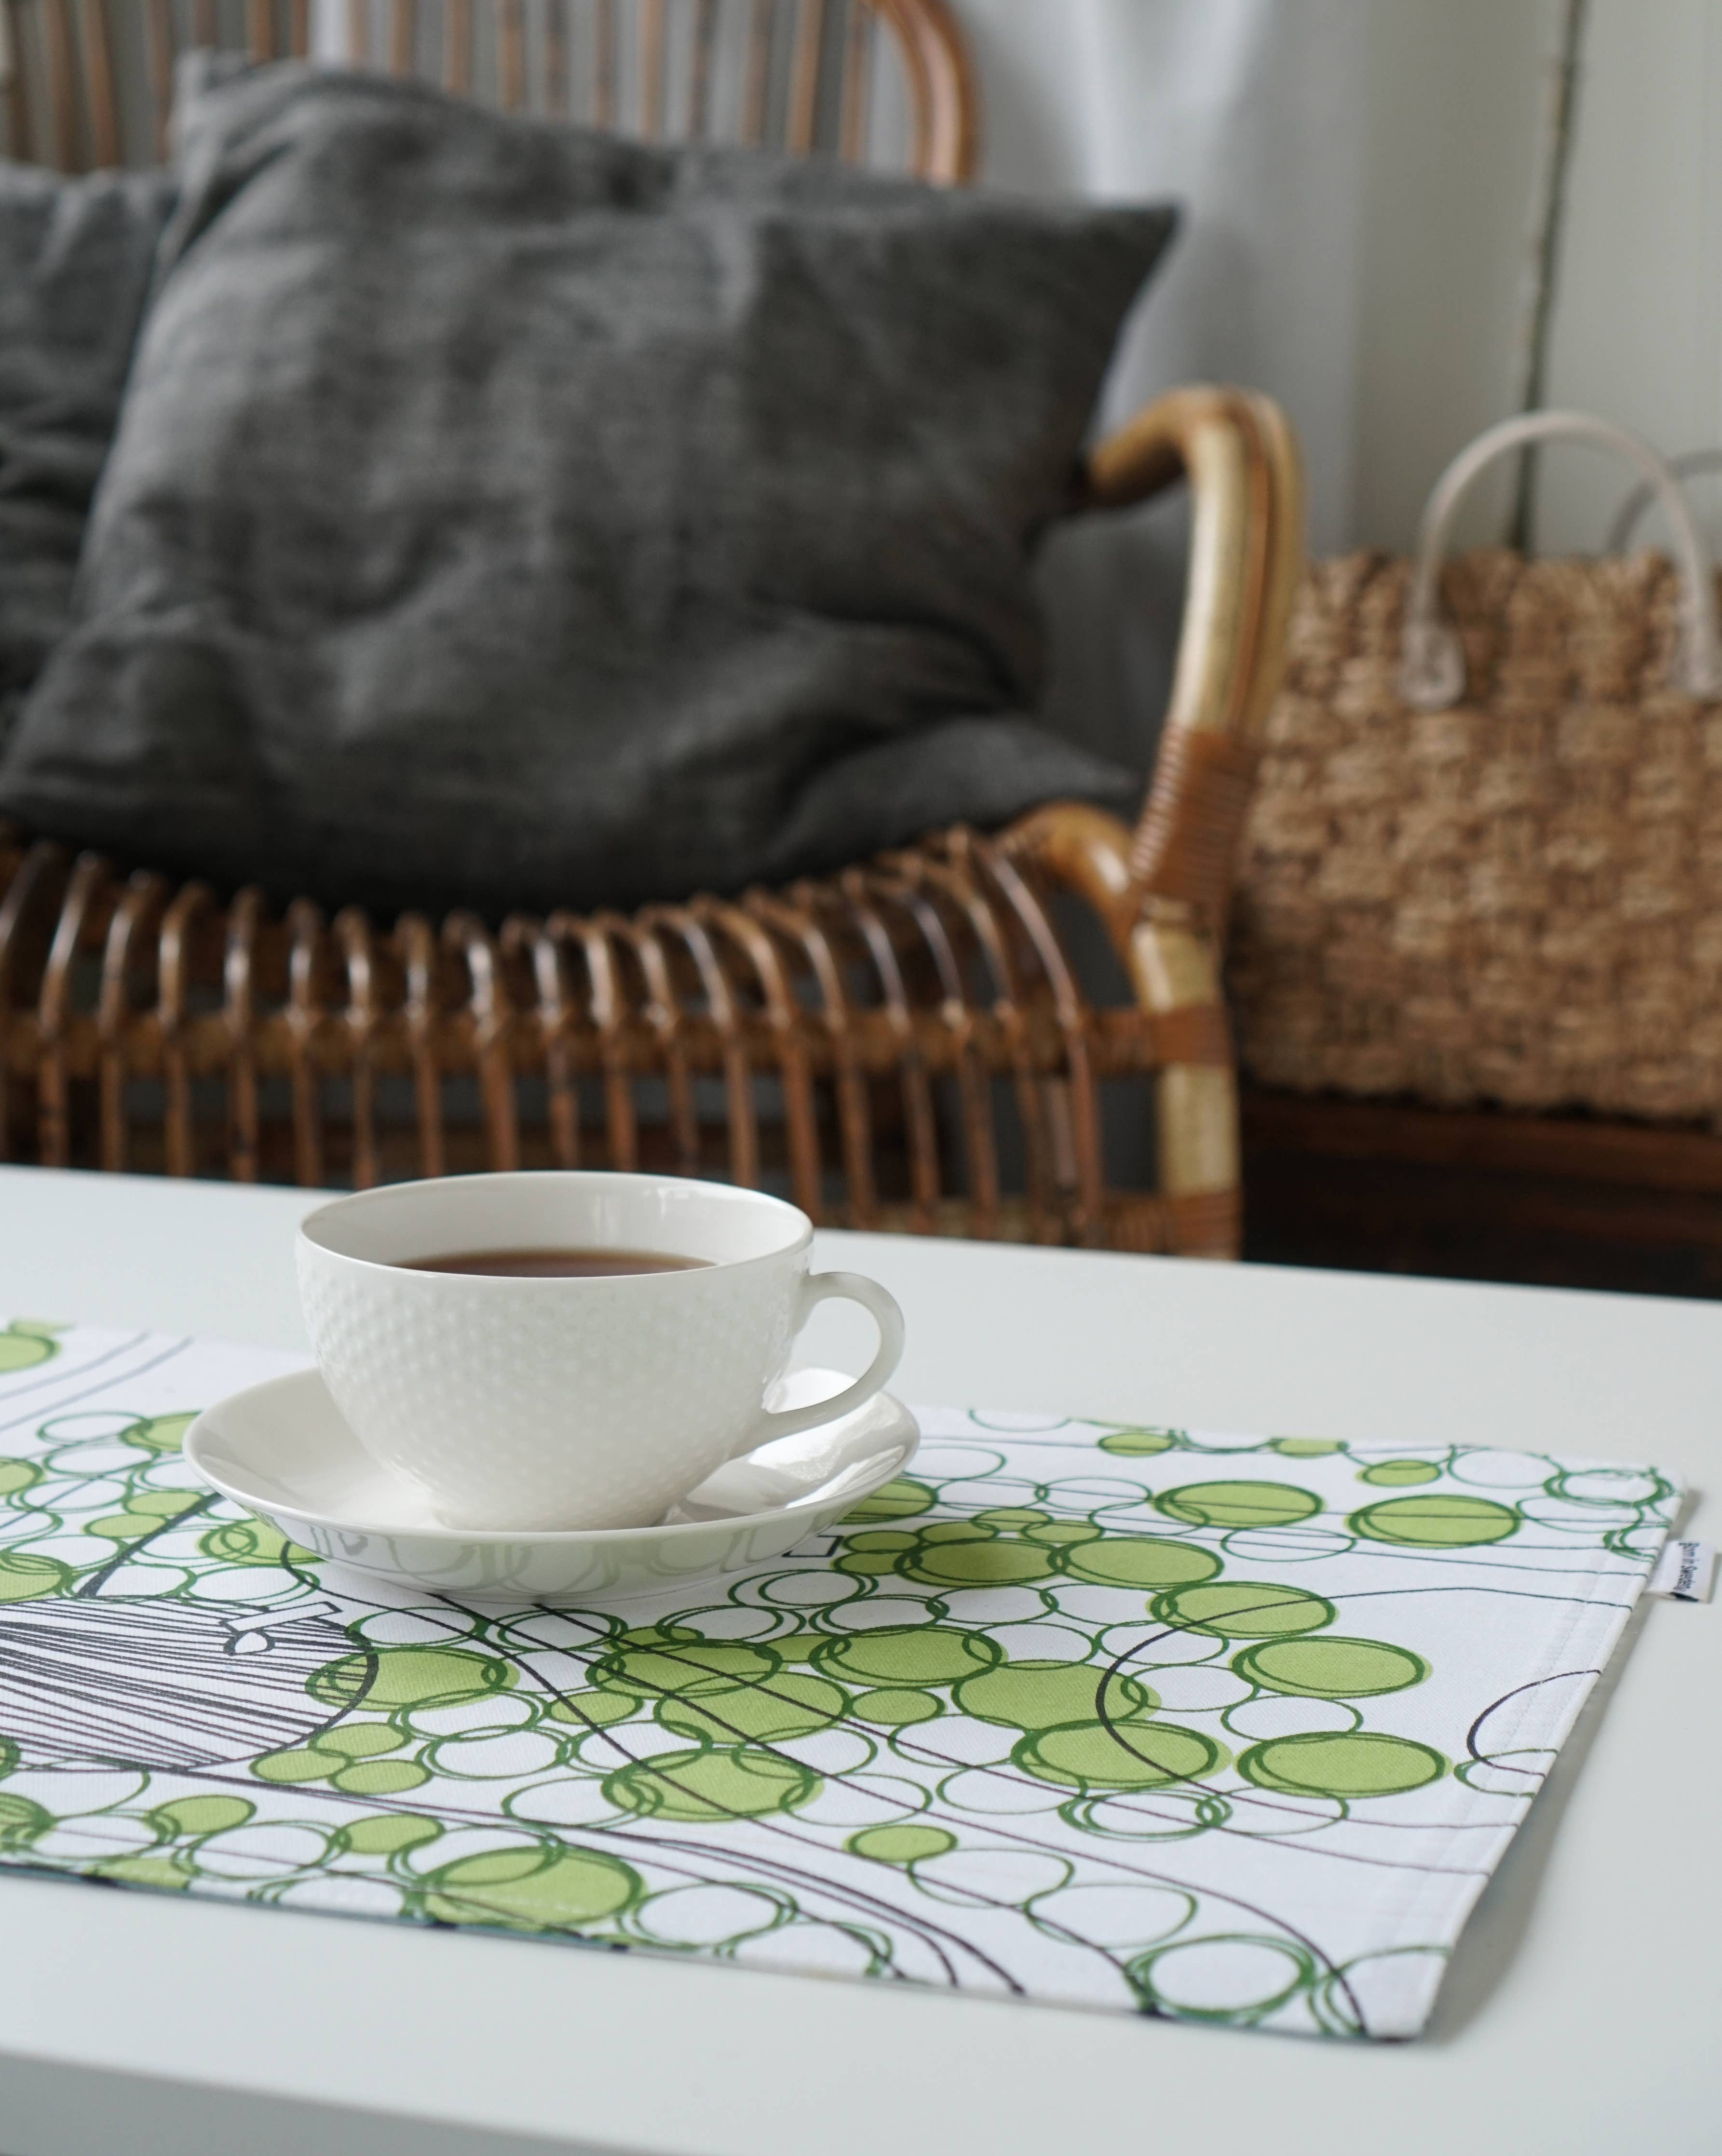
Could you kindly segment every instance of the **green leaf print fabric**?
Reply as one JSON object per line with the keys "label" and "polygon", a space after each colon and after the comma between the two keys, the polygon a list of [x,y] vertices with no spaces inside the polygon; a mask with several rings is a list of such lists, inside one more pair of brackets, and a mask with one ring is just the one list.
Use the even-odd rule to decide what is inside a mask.
{"label": "green leaf print fabric", "polygon": [[1349,1445],[937,1408],[915,1462],[838,1529],[757,1570],[594,1609],[466,1608],[323,1563],[193,1481],[177,1447],[197,1408],[297,1363],[258,1351],[16,1321],[0,1334],[0,1864],[156,1889],[1338,2037],[1408,2037],[1426,2021],[1448,1951],[1617,1641],[1679,1502],[1656,1471],[1468,1445]]}

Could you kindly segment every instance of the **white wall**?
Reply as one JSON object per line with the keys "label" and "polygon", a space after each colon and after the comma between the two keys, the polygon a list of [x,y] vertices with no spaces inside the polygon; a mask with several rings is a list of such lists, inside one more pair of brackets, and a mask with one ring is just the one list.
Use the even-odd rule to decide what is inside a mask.
{"label": "white wall", "polygon": [[[1550,0],[1370,0],[1369,138],[1354,528],[1360,542],[1397,547],[1407,542],[1421,495],[1445,457],[1469,434],[1510,408],[1519,368],[1534,142],[1544,123],[1557,18]],[[1591,0],[1546,401],[1596,410],[1637,429],[1668,453],[1722,443],[1722,0]],[[1585,552],[1599,547],[1628,482],[1608,460],[1580,449],[1544,459],[1538,536],[1544,548]],[[1691,490],[1715,544],[1722,540],[1722,485],[1707,480]]]}
{"label": "white wall", "polygon": [[[1593,0],[1589,65],[1579,117],[1570,239],[1551,361],[1550,401],[1593,408],[1639,429],[1667,452],[1722,445],[1722,0]],[[1546,477],[1547,542],[1581,550],[1598,547],[1624,487],[1596,459],[1581,452],[1550,464]],[[1703,516],[1713,549],[1722,557],[1722,483],[1695,481],[1689,496]]]}
{"label": "white wall", "polygon": [[[1518,385],[1537,158],[1555,13],[1552,0],[1368,0],[1364,203],[1355,367],[1354,457],[1349,542],[1400,551],[1410,543],[1424,497],[1444,464],[1472,435],[1513,409]],[[1498,535],[1508,481],[1506,474],[1471,519],[1471,538]]]}
{"label": "white wall", "polygon": [[[1018,184],[1114,192],[1185,192],[1206,223],[1201,264],[1175,264],[1149,306],[1146,351],[1164,366],[1241,372],[1283,397],[1299,424],[1311,465],[1317,548],[1353,542],[1403,548],[1440,466],[1473,434],[1511,409],[1518,377],[1537,143],[1545,121],[1557,0],[957,0],[976,50],[988,114],[988,175]],[[1669,452],[1722,442],[1722,0],[1592,0],[1549,401],[1590,407],[1637,428]],[[1626,481],[1582,449],[1545,460],[1544,544],[1581,551],[1598,545]],[[1706,480],[1693,494],[1722,552],[1722,481]],[[1174,316],[1194,295],[1203,313],[1196,334],[1182,336]],[[1483,504],[1471,536],[1498,530],[1497,504]],[[1212,282],[1230,274],[1239,284],[1229,315]]]}
{"label": "white wall", "polygon": [[1357,266],[1362,218],[1366,47],[1357,0],[959,0],[982,80],[985,177],[1005,184],[1113,198],[1178,198],[1188,213],[1174,249],[1126,343],[1109,400],[1112,417],[1169,382],[1192,378],[1239,379],[1271,391],[1291,408],[1310,457],[1313,527],[1319,545],[1341,544],[1349,520],[1354,441]]}

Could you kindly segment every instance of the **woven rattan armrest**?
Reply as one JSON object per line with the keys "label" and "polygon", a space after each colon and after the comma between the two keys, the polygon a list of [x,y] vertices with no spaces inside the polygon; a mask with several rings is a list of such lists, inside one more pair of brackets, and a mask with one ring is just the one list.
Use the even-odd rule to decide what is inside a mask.
{"label": "woven rattan armrest", "polygon": [[1193,507],[1187,592],[1174,685],[1152,783],[1133,836],[1113,819],[1067,803],[1027,819],[1005,842],[1086,898],[1105,919],[1142,1008],[1156,1022],[1158,1168],[1168,1247],[1190,1254],[1236,1255],[1242,1233],[1237,1087],[1221,980],[1222,940],[1231,884],[1263,726],[1281,678],[1287,624],[1303,564],[1302,480],[1296,446],[1283,412],[1267,398],[1227,388],[1188,387],[1162,396],[1093,449],[1085,474],[1084,506],[1115,509],[1143,501],[1187,475]]}

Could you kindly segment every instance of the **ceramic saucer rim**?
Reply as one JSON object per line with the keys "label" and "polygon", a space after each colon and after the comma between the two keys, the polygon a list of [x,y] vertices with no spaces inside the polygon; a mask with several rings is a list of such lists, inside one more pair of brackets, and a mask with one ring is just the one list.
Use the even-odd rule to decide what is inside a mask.
{"label": "ceramic saucer rim", "polygon": [[781,1520],[817,1506],[840,1476],[893,1453],[897,1455],[884,1482],[903,1471],[913,1459],[922,1440],[921,1428],[911,1409],[893,1394],[883,1389],[874,1398],[891,1409],[907,1435],[887,1440],[867,1461],[854,1462],[813,1491],[764,1511],[625,1527],[570,1529],[465,1528],[441,1522],[382,1524],[326,1514],[290,1497],[285,1502],[244,1494],[212,1470],[199,1443],[206,1420],[251,1396],[313,1382],[327,1394],[321,1371],[313,1364],[238,1389],[201,1411],[188,1428],[182,1441],[182,1457],[217,1491],[254,1516],[266,1505],[269,1517],[280,1513],[334,1532],[489,1545],[547,1544],[559,1547],[625,1542],[633,1537],[691,1537],[709,1533],[713,1527],[743,1529]]}

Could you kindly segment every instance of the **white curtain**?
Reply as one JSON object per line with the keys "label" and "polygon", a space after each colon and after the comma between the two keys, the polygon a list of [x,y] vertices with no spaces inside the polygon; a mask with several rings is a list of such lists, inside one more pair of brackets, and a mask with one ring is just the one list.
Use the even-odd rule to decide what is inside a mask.
{"label": "white curtain", "polygon": [[[1233,381],[1270,392],[1288,407],[1308,459],[1313,548],[1329,552],[1345,542],[1350,517],[1364,138],[1364,13],[1353,0],[955,0],[978,64],[986,131],[983,175],[989,182],[1113,198],[1176,197],[1186,213],[1179,240],[1125,336],[1102,416],[1114,422],[1161,388],[1187,380]],[[1055,627],[1052,709],[1062,729],[1144,769],[1157,732],[1180,599],[1182,516],[1170,505],[1123,521],[1107,518],[1061,536],[1049,550],[1043,581]]]}

